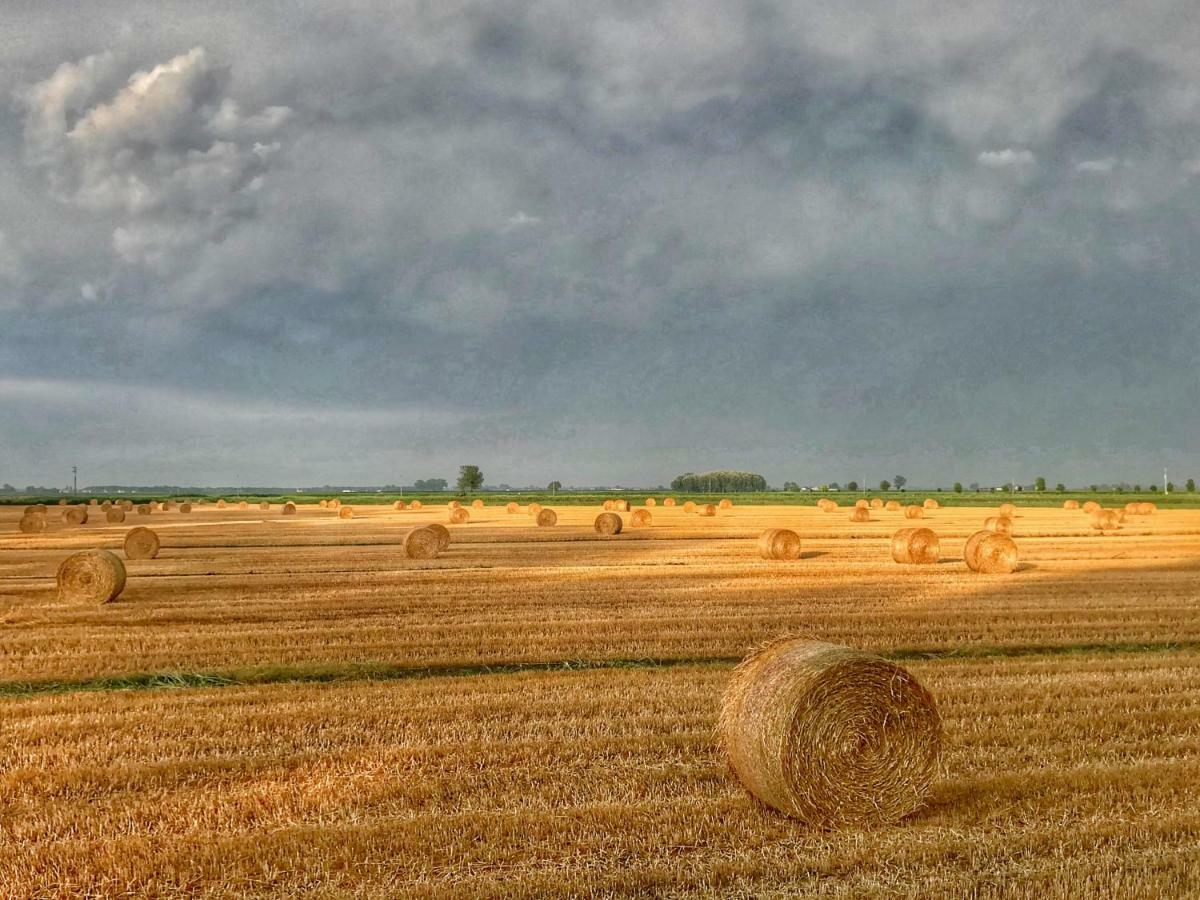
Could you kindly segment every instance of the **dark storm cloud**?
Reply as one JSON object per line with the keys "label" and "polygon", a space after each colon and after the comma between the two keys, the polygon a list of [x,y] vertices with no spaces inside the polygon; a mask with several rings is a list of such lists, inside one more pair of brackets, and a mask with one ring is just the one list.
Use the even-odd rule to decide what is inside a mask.
{"label": "dark storm cloud", "polygon": [[916,482],[1046,476],[1054,480],[1150,479],[1163,463],[1186,468],[1200,432],[1189,409],[1197,386],[1197,193],[1200,177],[1200,17],[1189,3],[1037,5],[848,4],[697,3],[300,4],[284,18],[259,5],[106,3],[14,6],[0,73],[12,97],[0,119],[0,480],[51,481],[76,462],[101,481],[397,481],[444,473],[471,457],[497,482],[660,483],[683,469],[746,465],[777,481],[889,477],[902,469]]}

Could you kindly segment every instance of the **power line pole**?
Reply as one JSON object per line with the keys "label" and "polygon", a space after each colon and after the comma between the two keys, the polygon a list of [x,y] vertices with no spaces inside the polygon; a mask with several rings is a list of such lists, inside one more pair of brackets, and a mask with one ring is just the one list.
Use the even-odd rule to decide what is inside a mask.
{"label": "power line pole", "polygon": [[1169,493],[1168,486],[1168,479],[1167,470],[1164,466],[1163,480],[1164,492],[1164,496]]}
{"label": "power line pole", "polygon": [[77,495],[78,494],[77,475],[77,466],[72,465],[73,481],[73,493]]}

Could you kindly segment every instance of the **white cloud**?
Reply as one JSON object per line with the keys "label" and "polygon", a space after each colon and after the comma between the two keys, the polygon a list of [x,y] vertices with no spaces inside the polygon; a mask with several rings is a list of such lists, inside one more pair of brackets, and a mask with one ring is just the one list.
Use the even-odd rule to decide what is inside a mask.
{"label": "white cloud", "polygon": [[1030,150],[1024,149],[1005,148],[1000,150],[983,151],[978,154],[977,161],[988,168],[998,168],[1021,167],[1032,165],[1036,162],[1036,158]]}
{"label": "white cloud", "polygon": [[1117,165],[1118,161],[1116,157],[1107,157],[1102,159],[1084,160],[1077,162],[1074,166],[1075,170],[1082,173],[1099,174],[1107,174],[1112,172]]}

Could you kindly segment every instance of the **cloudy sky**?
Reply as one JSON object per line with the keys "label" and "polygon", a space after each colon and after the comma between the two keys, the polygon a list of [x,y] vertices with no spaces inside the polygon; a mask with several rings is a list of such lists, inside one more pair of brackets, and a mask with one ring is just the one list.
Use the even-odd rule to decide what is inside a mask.
{"label": "cloudy sky", "polygon": [[381,483],[453,475],[459,462],[479,463],[492,483],[657,484],[684,470],[745,467],[780,483],[908,476],[913,484],[1047,478],[1071,483],[1200,474],[1200,11],[1192,0],[940,3],[927,0],[594,2],[176,2],[0,0],[0,482],[63,484],[76,463],[83,483]]}

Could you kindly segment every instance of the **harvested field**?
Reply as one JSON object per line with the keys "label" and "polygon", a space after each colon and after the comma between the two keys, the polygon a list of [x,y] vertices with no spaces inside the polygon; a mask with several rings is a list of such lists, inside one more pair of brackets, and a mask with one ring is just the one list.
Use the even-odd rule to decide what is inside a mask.
{"label": "harvested field", "polygon": [[[1012,575],[975,575],[962,562],[963,544],[992,510],[967,507],[924,510],[942,545],[938,565],[896,566],[888,548],[905,515],[883,509],[861,524],[808,507],[738,505],[708,519],[662,504],[648,526],[601,538],[594,532],[595,507],[560,506],[554,529],[495,505],[475,510],[437,559],[407,559],[402,540],[411,527],[446,521],[446,510],[358,506],[351,521],[303,504],[292,515],[212,506],[155,514],[158,558],[128,561],[124,593],[105,606],[60,601],[53,574],[70,551],[121,547],[127,527],[94,516],[78,527],[51,520],[42,534],[21,534],[19,508],[0,508],[0,692],[3,698],[5,840],[0,846],[0,882],[11,895],[187,894],[203,882],[227,894],[496,895],[597,894],[1035,896],[1194,894],[1200,872],[1200,616],[1200,512],[1163,509],[1099,533],[1079,511],[1022,507],[1015,532],[1021,563]],[[712,733],[733,664],[751,647],[786,632],[861,648],[901,662],[935,694],[944,723],[945,751],[928,806],[895,826],[819,832],[756,805],[726,768]],[[784,564],[760,558],[757,537],[768,527],[793,528],[804,542],[800,559]]]}

